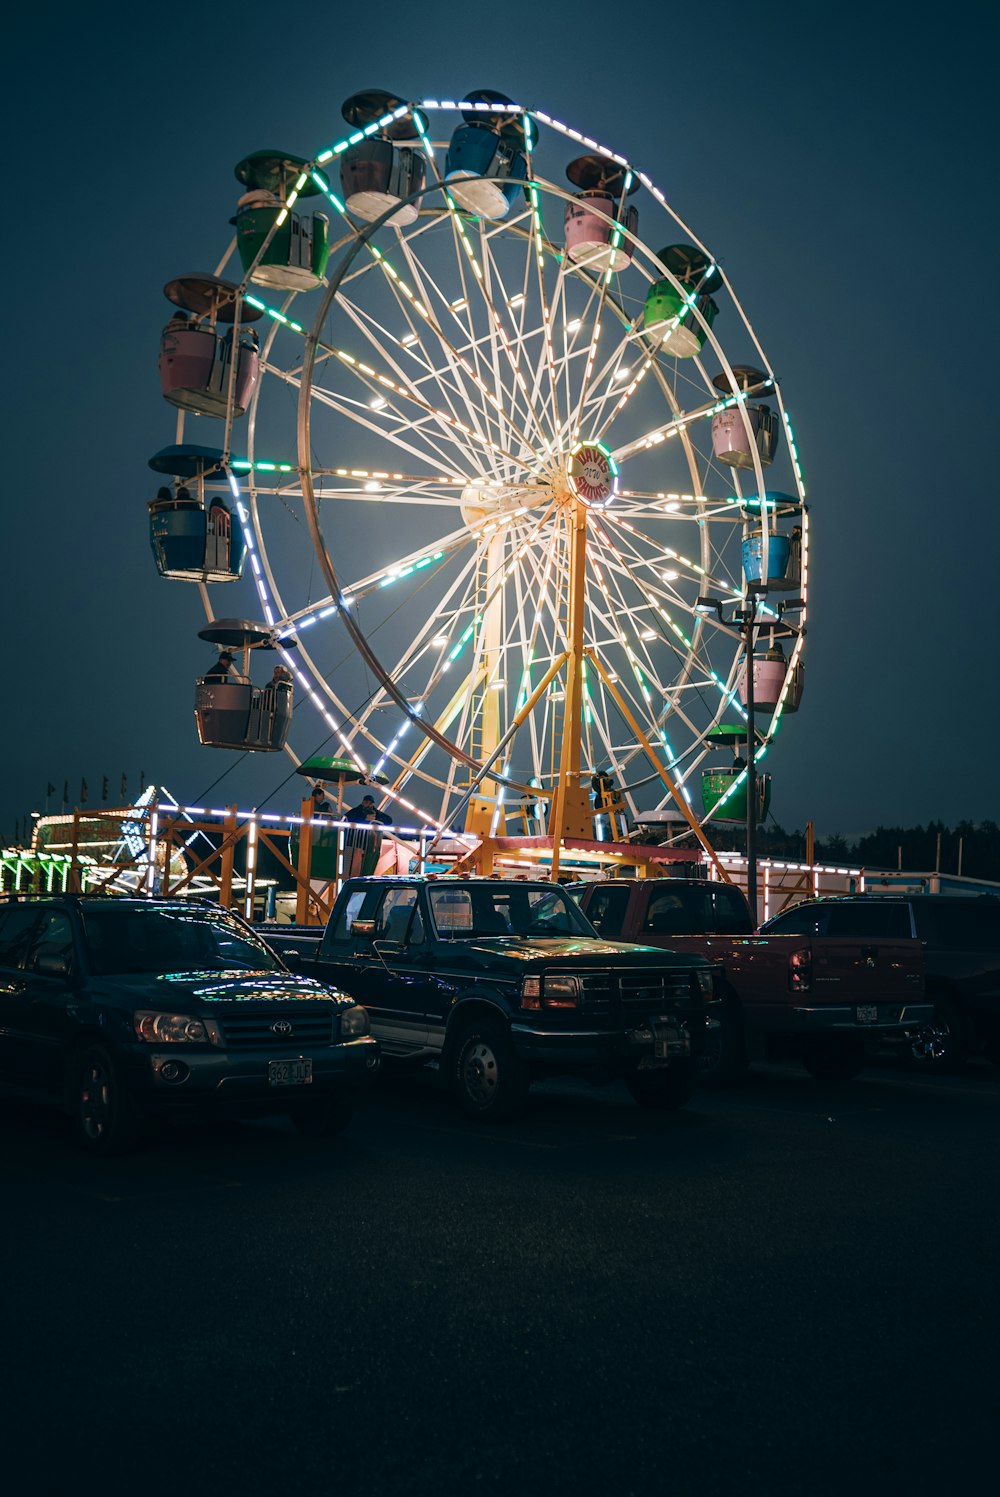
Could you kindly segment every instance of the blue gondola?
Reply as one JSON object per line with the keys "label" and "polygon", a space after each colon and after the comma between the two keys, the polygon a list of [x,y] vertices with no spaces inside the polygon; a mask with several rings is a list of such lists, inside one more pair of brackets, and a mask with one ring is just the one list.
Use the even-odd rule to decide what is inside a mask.
{"label": "blue gondola", "polygon": [[481,104],[482,108],[462,109],[463,124],[452,135],[445,162],[445,179],[458,206],[476,217],[494,220],[505,217],[527,177],[527,141],[523,116],[509,111],[490,112],[489,104],[510,105],[514,102],[502,94],[489,89],[473,91],[466,98],[470,105]]}
{"label": "blue gondola", "polygon": [[[163,486],[149,504],[150,544],[159,575],[170,579],[197,582],[224,582],[238,580],[244,569],[246,545],[242,527],[233,507],[218,493],[205,495],[206,480],[223,484],[222,451],[191,445],[165,448],[148,462],[151,470],[174,477],[176,487]],[[194,481],[194,493],[183,481]]]}

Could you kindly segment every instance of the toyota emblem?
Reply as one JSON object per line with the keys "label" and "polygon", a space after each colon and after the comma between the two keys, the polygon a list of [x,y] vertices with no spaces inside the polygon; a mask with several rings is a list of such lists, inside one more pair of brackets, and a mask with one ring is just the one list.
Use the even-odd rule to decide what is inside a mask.
{"label": "toyota emblem", "polygon": [[271,1032],[277,1036],[287,1036],[291,1035],[293,1031],[293,1027],[290,1021],[285,1019],[281,1019],[274,1022],[271,1026]]}

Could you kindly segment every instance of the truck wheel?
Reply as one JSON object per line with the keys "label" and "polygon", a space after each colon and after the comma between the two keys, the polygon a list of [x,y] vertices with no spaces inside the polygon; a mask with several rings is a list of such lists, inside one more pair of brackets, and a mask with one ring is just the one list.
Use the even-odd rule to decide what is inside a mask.
{"label": "truck wheel", "polygon": [[690,1100],[698,1085],[699,1079],[698,1061],[693,1060],[674,1061],[665,1068],[631,1071],[625,1078],[626,1087],[639,1107],[663,1110],[672,1110],[680,1108]]}
{"label": "truck wheel", "polygon": [[114,1058],[106,1046],[95,1044],[84,1051],[72,1062],[69,1089],[71,1115],[78,1140],[84,1149],[91,1154],[108,1156],[124,1152],[136,1143],[141,1129],[142,1119],[129,1095]]}
{"label": "truck wheel", "polygon": [[707,1029],[704,1047],[700,1058],[699,1085],[718,1089],[737,1084],[744,1076],[749,1066],[749,1056],[747,1051],[741,1010],[737,1000],[728,995],[720,1005],[711,1005],[711,1009],[719,1006],[721,1013],[711,1015],[718,1020],[719,1027]]}
{"label": "truck wheel", "polygon": [[845,1041],[840,1043],[831,1042],[808,1050],[802,1056],[803,1065],[815,1079],[835,1082],[851,1080],[865,1067],[866,1056],[862,1046],[856,1042]]}
{"label": "truck wheel", "polygon": [[945,1073],[954,1073],[962,1069],[966,1055],[966,1032],[962,1016],[951,1000],[930,993],[935,1005],[931,1025],[936,1032],[933,1055],[913,1053],[911,1057],[913,1068],[922,1072],[933,1071]]}
{"label": "truck wheel", "polygon": [[511,1118],[524,1106],[529,1084],[527,1069],[517,1054],[510,1036],[501,1023],[487,1018],[473,1020],[459,1032],[452,1053],[451,1076],[458,1102],[466,1115],[483,1122],[501,1122]]}

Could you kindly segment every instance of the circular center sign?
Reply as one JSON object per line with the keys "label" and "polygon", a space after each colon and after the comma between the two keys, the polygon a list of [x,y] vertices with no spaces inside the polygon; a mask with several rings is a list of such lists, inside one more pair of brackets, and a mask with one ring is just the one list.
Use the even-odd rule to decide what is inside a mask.
{"label": "circular center sign", "polygon": [[587,505],[603,506],[610,502],[617,490],[618,469],[608,449],[602,443],[583,443],[571,454],[568,478],[570,486],[575,494]]}

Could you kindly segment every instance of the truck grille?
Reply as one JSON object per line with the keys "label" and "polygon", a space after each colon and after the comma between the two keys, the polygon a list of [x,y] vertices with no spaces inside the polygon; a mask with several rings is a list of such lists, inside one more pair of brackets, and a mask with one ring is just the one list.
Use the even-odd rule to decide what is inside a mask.
{"label": "truck grille", "polygon": [[[309,1014],[295,1013],[250,1014],[227,1017],[221,1021],[225,1048],[257,1047],[272,1050],[285,1047],[297,1050],[307,1045],[329,1044],[335,1036],[335,1017],[330,1011]],[[290,1025],[290,1032],[282,1030],[281,1025]]]}
{"label": "truck grille", "polygon": [[691,998],[691,977],[689,971],[665,971],[582,974],[584,1011],[594,1014],[620,1014],[624,1017],[652,1014],[670,1009],[679,1003],[688,1003]]}

